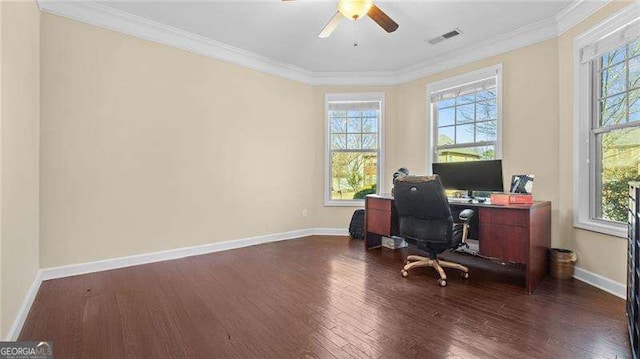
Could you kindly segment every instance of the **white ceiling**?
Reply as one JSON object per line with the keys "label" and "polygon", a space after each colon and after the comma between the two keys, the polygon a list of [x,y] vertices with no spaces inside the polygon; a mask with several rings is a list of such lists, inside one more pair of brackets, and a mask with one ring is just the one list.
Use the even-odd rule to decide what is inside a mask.
{"label": "white ceiling", "polygon": [[[376,1],[377,5],[396,21],[400,26],[396,32],[387,34],[370,19],[365,18],[355,22],[344,20],[332,36],[322,40],[316,36],[335,12],[337,1],[294,1],[265,0],[261,1],[143,1],[139,2],[119,1],[100,2],[105,6],[154,21],[263,56],[281,63],[291,65],[312,72],[396,71],[434,59],[441,59],[449,53],[459,53],[466,48],[500,37],[524,27],[531,28],[542,22],[546,23],[555,19],[557,14],[573,4],[571,0],[550,1]],[[436,45],[431,45],[424,41],[449,31],[458,27],[464,34]],[[358,47],[353,46],[354,40],[358,42]]]}

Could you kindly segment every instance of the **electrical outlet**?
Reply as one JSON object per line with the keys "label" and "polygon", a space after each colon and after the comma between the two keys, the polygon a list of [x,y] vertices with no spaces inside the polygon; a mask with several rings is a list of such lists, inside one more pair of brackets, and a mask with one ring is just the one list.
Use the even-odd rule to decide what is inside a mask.
{"label": "electrical outlet", "polygon": [[301,214],[303,218],[306,218],[308,216],[308,212],[306,208],[304,209],[302,209],[302,213]]}

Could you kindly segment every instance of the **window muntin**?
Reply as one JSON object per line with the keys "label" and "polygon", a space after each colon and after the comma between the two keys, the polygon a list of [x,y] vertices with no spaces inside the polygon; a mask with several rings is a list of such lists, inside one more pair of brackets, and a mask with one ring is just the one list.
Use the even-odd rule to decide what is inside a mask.
{"label": "window muntin", "polygon": [[615,222],[627,222],[627,187],[629,181],[640,180],[640,38],[607,53],[591,61],[593,73],[594,95],[593,104],[594,108],[589,142],[594,160],[591,166],[592,178],[591,185],[594,196],[591,213],[593,219]]}
{"label": "window muntin", "polygon": [[328,147],[328,183],[325,196],[327,204],[354,203],[361,203],[366,194],[376,193],[379,187],[380,137],[382,102],[382,96],[348,94],[343,96],[337,95],[327,95]]}
{"label": "window muntin", "polygon": [[432,94],[432,117],[434,121],[434,140],[436,144],[434,148],[434,162],[452,162],[495,159],[498,140],[498,107],[497,84],[496,76],[478,81],[475,86],[467,83],[460,88],[452,88]]}
{"label": "window muntin", "polygon": [[[618,221],[611,208],[622,208],[614,202],[622,203],[620,197],[610,197],[613,193],[620,195],[627,192],[627,185],[624,180],[624,173],[631,168],[626,157],[633,157],[630,147],[635,147],[637,135],[633,129],[639,121],[635,120],[639,104],[633,101],[634,81],[637,71],[638,40],[640,36],[640,5],[632,4],[620,10],[573,39],[573,176],[573,223],[575,227],[624,238],[627,236],[627,224]],[[611,168],[628,170],[615,171]],[[625,92],[631,100],[625,98]],[[626,68],[623,63],[630,64]],[[631,43],[631,49],[626,48]],[[606,85],[601,84],[604,79]]]}

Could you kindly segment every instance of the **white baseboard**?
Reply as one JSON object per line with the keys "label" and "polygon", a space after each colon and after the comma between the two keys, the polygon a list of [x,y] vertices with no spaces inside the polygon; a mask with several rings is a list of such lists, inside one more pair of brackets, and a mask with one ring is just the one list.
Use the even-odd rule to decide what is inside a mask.
{"label": "white baseboard", "polygon": [[339,236],[347,236],[350,234],[349,233],[348,229],[338,228],[315,228],[314,235],[318,235]]}
{"label": "white baseboard", "polygon": [[10,329],[6,336],[6,341],[16,341],[18,337],[32,305],[34,301],[39,288],[42,281],[42,270],[38,270],[37,274],[28,291],[18,312],[13,324]]}
{"label": "white baseboard", "polygon": [[266,243],[300,238],[312,235],[348,235],[348,230],[340,228],[310,228],[246,238],[202,245],[148,253],[104,260],[40,269],[27,294],[12,326],[6,337],[6,341],[15,341],[19,335],[42,281],[126,267],[180,258],[251,246]]}
{"label": "white baseboard", "polygon": [[202,245],[168,250],[110,259],[55,267],[46,268],[42,269],[42,280],[54,279],[95,272],[114,269],[143,264],[175,259],[233,249],[266,243],[292,239],[300,238],[312,235],[348,235],[348,230],[340,228],[310,228],[304,229],[233,240]]}
{"label": "white baseboard", "polygon": [[615,281],[584,269],[576,266],[574,272],[574,278],[593,286],[612,294],[622,299],[626,299],[626,285]]}

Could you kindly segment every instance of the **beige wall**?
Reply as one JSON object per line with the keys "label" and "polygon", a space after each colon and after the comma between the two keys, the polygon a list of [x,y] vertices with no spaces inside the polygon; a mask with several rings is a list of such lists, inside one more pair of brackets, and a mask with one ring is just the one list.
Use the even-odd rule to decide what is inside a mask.
{"label": "beige wall", "polygon": [[[553,201],[553,245],[577,249],[581,267],[624,283],[624,240],[573,229],[571,218],[571,45],[573,37],[624,5],[615,2],[560,37],[398,86],[380,87],[312,87],[51,15],[42,16],[41,261],[43,267],[76,263],[311,227],[346,227],[354,208],[324,207],[324,94],[332,92],[385,92],[384,191],[389,191],[391,174],[402,165],[416,173],[426,173],[426,85],[454,75],[501,63],[503,67],[503,153],[505,179],[516,173],[534,173],[536,199]],[[301,209],[308,208],[309,218],[301,218]]]}
{"label": "beige wall", "polygon": [[557,40],[553,39],[432,76],[400,86],[399,98],[406,101],[398,106],[401,110],[398,117],[403,121],[399,123],[401,137],[397,139],[403,143],[391,159],[398,165],[402,165],[405,159],[417,156],[411,160],[416,169],[422,172],[426,171],[427,138],[426,107],[426,86],[430,83],[463,73],[501,63],[503,67],[503,94],[502,99],[503,139],[503,173],[507,184],[512,174],[535,173],[534,193],[537,200],[547,200],[552,202],[552,245],[561,245],[562,240],[558,234],[558,166],[557,157],[558,135],[558,83]]}
{"label": "beige wall", "polygon": [[[84,262],[312,227],[313,210],[316,199],[310,184],[310,174],[316,171],[316,124],[311,107],[313,91],[309,86],[107,30],[51,15],[42,14],[41,221],[41,266],[46,267]],[[301,218],[302,208],[309,209],[309,217]]]}
{"label": "beige wall", "polygon": [[4,107],[3,88],[4,87],[3,76],[4,71],[3,66],[4,62],[3,57],[3,50],[4,46],[3,33],[4,22],[3,17],[3,10],[4,6],[0,2],[0,338],[3,339],[7,336],[4,327],[10,328],[10,318],[4,319],[3,316],[3,306],[4,302],[3,297],[4,293],[3,288],[3,277],[4,273],[3,266],[4,263],[2,259],[3,255],[2,244],[2,217],[3,213],[2,208],[2,202],[3,198],[2,193],[2,176],[4,173],[1,165],[2,149],[2,123]]}
{"label": "beige wall", "polygon": [[39,269],[39,195],[38,163],[39,159],[39,44],[40,14],[35,2],[0,2],[1,13],[0,68],[1,77],[0,116],[0,249],[1,256],[0,263],[0,336],[5,337],[13,323],[17,313]]}
{"label": "beige wall", "polygon": [[[553,245],[577,249],[581,267],[619,282],[625,282],[626,245],[623,239],[572,228],[572,39],[625,6],[625,2],[613,2],[576,27],[554,39],[401,85],[388,87],[313,87],[51,15],[41,15],[33,2],[0,2],[0,337],[7,334],[39,268],[64,265],[312,227],[346,227],[353,208],[324,207],[324,94],[330,92],[385,92],[384,191],[389,191],[391,174],[402,165],[417,173],[426,172],[426,86],[432,82],[502,62],[504,74],[504,177],[517,173],[536,174],[536,198],[553,201]],[[300,216],[303,208],[310,210],[307,219]]]}
{"label": "beige wall", "polygon": [[[626,241],[621,238],[573,228],[573,185],[572,160],[573,142],[572,93],[573,79],[572,66],[574,37],[586,31],[617,11],[628,5],[631,1],[614,1],[560,37],[427,77],[385,90],[388,95],[387,104],[391,111],[387,110],[385,175],[388,179],[396,168],[403,166],[408,168],[414,173],[426,173],[427,150],[426,88],[429,83],[499,63],[503,63],[503,117],[504,121],[503,144],[503,157],[505,180],[515,173],[534,173],[536,177],[534,190],[536,199],[552,201],[552,245],[574,249],[579,256],[577,266],[621,283],[626,283]],[[353,208],[324,209],[328,214],[319,219],[326,226],[339,226],[346,222]],[[318,111],[324,111],[321,106],[324,92],[368,92],[371,88],[317,88],[315,94]],[[391,184],[387,181],[387,191]]]}
{"label": "beige wall", "polygon": [[556,39],[544,42],[411,82],[400,86],[398,96],[400,100],[397,128],[396,151],[388,160],[396,167],[404,165],[423,173],[427,170],[427,141],[428,131],[427,127],[426,88],[428,84],[453,76],[498,64],[503,65],[503,162],[505,179],[510,179],[511,174],[532,173],[536,175],[535,191],[537,199],[555,201],[557,197],[557,166],[554,159],[556,152],[557,138],[557,86],[558,80]]}
{"label": "beige wall", "polygon": [[560,198],[559,204],[561,221],[560,231],[562,236],[569,239],[567,246],[577,251],[579,259],[577,265],[588,270],[621,283],[626,283],[626,239],[573,228],[573,175],[572,171],[573,161],[573,65],[573,42],[575,37],[585,32],[630,3],[629,1],[614,1],[592,16],[559,37],[560,104],[559,111],[560,116],[559,131],[561,139],[558,152],[560,168],[559,174]]}
{"label": "beige wall", "polygon": [[[392,174],[398,167],[407,167],[412,173],[421,174],[427,172],[427,128],[426,89],[428,84],[456,75],[496,64],[503,64],[503,158],[505,178],[510,179],[511,174],[534,173],[536,177],[535,191],[537,200],[550,200],[557,205],[558,199],[558,168],[557,157],[558,135],[558,63],[557,40],[553,39],[482,61],[390,88],[316,88],[315,93],[318,114],[323,114],[324,94],[330,92],[386,92],[385,143],[386,154],[383,175],[386,181],[385,191],[390,191]],[[319,220],[323,226],[340,227],[346,224],[354,208],[324,208]],[[558,212],[554,205],[553,218],[553,244],[562,242],[558,235]],[[318,116],[318,133],[322,132],[323,116]],[[317,192],[322,192],[323,187],[319,183]],[[321,195],[317,195],[317,200],[322,200]]]}

